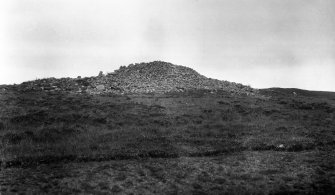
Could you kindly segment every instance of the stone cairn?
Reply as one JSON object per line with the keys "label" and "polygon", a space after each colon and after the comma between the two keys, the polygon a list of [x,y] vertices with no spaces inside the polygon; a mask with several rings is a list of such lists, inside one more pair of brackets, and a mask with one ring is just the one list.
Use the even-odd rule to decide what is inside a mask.
{"label": "stone cairn", "polygon": [[79,93],[100,94],[106,93],[121,94],[146,93],[155,93],[178,92],[197,89],[204,89],[212,91],[221,90],[229,91],[234,94],[256,95],[257,90],[250,87],[232,82],[224,81],[208,78],[187,67],[160,61],[155,61],[148,63],[141,63],[131,64],[128,66],[123,66],[111,73],[107,73],[105,76],[101,70],[98,76],[81,78],[82,77],[72,78],[65,78],[57,79],[53,78],[41,79],[22,83],[23,90],[63,91]]}

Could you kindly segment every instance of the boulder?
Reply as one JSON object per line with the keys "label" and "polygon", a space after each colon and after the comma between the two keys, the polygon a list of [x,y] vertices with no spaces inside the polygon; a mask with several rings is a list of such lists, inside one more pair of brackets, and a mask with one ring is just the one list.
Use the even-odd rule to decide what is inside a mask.
{"label": "boulder", "polygon": [[103,85],[97,85],[96,88],[98,91],[104,91],[105,90],[105,86]]}

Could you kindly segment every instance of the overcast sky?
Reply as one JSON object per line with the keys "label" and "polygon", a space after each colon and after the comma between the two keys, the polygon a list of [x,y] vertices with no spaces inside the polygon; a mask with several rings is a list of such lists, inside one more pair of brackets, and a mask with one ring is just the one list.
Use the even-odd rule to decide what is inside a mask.
{"label": "overcast sky", "polygon": [[294,87],[306,89],[335,91],[335,0],[112,0],[0,0],[0,84],[9,83],[19,83],[23,81],[46,77],[89,76],[97,75],[99,71],[111,72],[120,66],[132,63],[160,60],[190,67],[208,77],[248,84],[255,88],[276,87]]}

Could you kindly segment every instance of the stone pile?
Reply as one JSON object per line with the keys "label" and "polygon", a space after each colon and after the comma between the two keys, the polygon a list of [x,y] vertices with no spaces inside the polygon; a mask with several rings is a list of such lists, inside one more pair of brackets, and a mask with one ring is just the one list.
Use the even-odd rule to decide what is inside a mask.
{"label": "stone pile", "polygon": [[218,90],[225,90],[235,94],[243,94],[252,95],[258,92],[256,90],[248,86],[231,82],[207,78],[190,68],[160,61],[155,61],[148,63],[131,64],[128,66],[121,66],[119,69],[105,75],[101,71],[97,77],[88,77],[84,78],[78,77],[76,79],[66,78],[57,79],[53,78],[43,79],[27,82],[21,84],[25,90],[63,91],[67,91],[79,93],[101,94],[102,93],[127,94],[134,93],[163,93],[175,91],[179,92],[187,90],[197,89]]}
{"label": "stone pile", "polygon": [[[205,76],[201,75],[192,69],[184,66],[174,65],[170,63],[158,61],[148,63],[130,64],[128,67],[122,66],[114,72],[103,76],[99,76],[92,80],[92,84],[96,87],[89,90],[96,91],[101,91],[109,93],[162,93],[174,91],[182,91],[194,89],[223,90],[226,90],[238,94],[243,93],[249,95],[255,94],[256,90],[244,85],[231,82],[207,78]],[[100,87],[96,88],[101,85],[105,87],[102,91]]]}
{"label": "stone pile", "polygon": [[20,85],[20,89],[23,91],[35,90],[48,91],[60,91],[77,92],[81,92],[86,90],[90,85],[87,78],[82,79],[80,78],[75,79],[71,78],[62,78],[58,79],[54,78],[48,78],[44,79],[39,79],[32,81],[24,82]]}

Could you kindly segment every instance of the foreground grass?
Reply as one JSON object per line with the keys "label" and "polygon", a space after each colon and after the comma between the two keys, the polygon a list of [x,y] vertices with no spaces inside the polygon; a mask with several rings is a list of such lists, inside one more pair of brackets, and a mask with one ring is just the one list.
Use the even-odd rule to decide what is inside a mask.
{"label": "foreground grass", "polygon": [[335,173],[335,154],[323,151],[282,152],[264,151],[245,151],[226,155],[222,155],[215,157],[183,157],[171,159],[163,159],[159,158],[142,160],[128,160],[81,163],[58,163],[46,165],[40,165],[23,169],[17,168],[8,168],[0,171],[0,192],[7,193],[14,193],[43,194],[47,193],[58,194],[113,194],[117,193],[126,194],[279,194],[330,194],[334,193]]}
{"label": "foreground grass", "polygon": [[112,96],[108,95],[92,96],[84,94],[45,92],[23,92],[14,87],[0,93],[0,160],[1,164],[0,191],[6,193],[25,192],[28,188],[30,193],[122,193],[190,193],[194,194],[209,193],[266,193],[327,193],[332,191],[335,184],[334,176],[335,122],[335,96],[330,93],[323,94],[311,92],[296,96],[289,91],[275,89],[260,91],[268,97],[233,96],[223,91],[212,92],[208,91],[191,91],[180,93]]}
{"label": "foreground grass", "polygon": [[48,92],[21,92],[14,89],[2,93],[0,98],[1,110],[0,134],[1,146],[0,157],[2,164],[6,166],[45,163],[63,160],[80,161],[160,157],[174,158],[184,156],[214,156],[220,154],[241,151],[262,151],[267,150],[278,151],[333,150],[335,145],[334,136],[334,100],[330,98],[321,99],[306,96],[296,97],[285,94],[276,94],[269,98],[241,96],[232,96],[226,92],[194,91],[161,95],[154,94],[119,96],[108,95],[100,96],[91,96],[84,94],[58,93]]}

